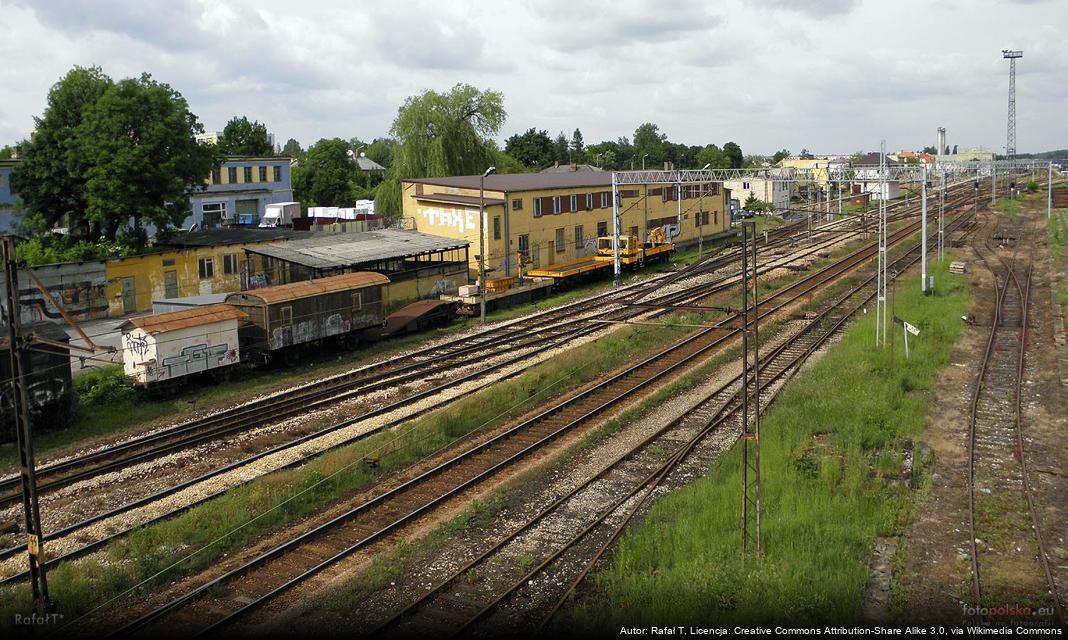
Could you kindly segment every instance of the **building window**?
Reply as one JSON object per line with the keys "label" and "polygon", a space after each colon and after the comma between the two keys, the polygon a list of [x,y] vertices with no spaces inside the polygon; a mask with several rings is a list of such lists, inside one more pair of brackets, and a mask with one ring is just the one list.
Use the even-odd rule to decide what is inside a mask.
{"label": "building window", "polygon": [[292,325],[293,319],[292,306],[280,307],[281,325]]}
{"label": "building window", "polygon": [[577,252],[584,245],[583,238],[583,225],[576,225],[574,229],[575,247]]}
{"label": "building window", "polygon": [[522,210],[523,206],[522,199],[517,198],[512,200],[511,205],[513,210],[517,211]]}
{"label": "building window", "polygon": [[748,182],[743,181],[743,190],[749,190],[750,188],[750,183]]}
{"label": "building window", "polygon": [[569,209],[573,212],[578,211],[578,195],[571,195],[570,199],[571,209]]}
{"label": "building window", "polygon": [[609,207],[609,192],[600,192],[600,208],[605,208]]}
{"label": "building window", "polygon": [[259,182],[267,182],[267,166],[260,166],[258,171],[259,175]]}
{"label": "building window", "polygon": [[496,215],[493,219],[493,236],[494,240],[501,240],[501,230],[500,217]]}
{"label": "building window", "polygon": [[566,250],[565,241],[565,228],[557,228],[555,234],[556,237],[555,242],[555,248],[557,253],[562,253]]}
{"label": "building window", "polygon": [[607,222],[602,221],[597,223],[597,233],[598,237],[602,237],[607,236]]}
{"label": "building window", "polygon": [[282,182],[282,170],[280,166],[276,165],[272,167],[273,171],[273,182]]}
{"label": "building window", "polygon": [[198,270],[200,279],[209,279],[214,277],[214,265],[212,256],[198,259]]}
{"label": "building window", "polygon": [[254,180],[252,179],[253,175],[252,166],[244,166],[243,169],[243,177],[245,183],[250,183]]}
{"label": "building window", "polygon": [[518,251],[525,256],[529,257],[529,236],[525,234],[518,236]]}
{"label": "building window", "polygon": [[233,184],[237,183],[237,167],[228,167],[227,175],[228,179],[227,181],[229,184]]}
{"label": "building window", "polygon": [[362,309],[362,292],[354,292],[352,295],[352,310],[357,311]]}
{"label": "building window", "polygon": [[586,204],[585,206],[586,210],[593,210],[593,194],[588,192],[585,196]]}
{"label": "building window", "polygon": [[211,184],[220,184],[221,180],[221,169],[218,167],[213,167],[211,174]]}
{"label": "building window", "polygon": [[206,203],[202,205],[202,210],[203,214],[202,225],[205,229],[219,226],[226,217],[227,211],[226,202],[216,202],[214,203]]}
{"label": "building window", "polygon": [[558,215],[561,211],[561,201],[560,196],[553,196],[552,201],[553,213]]}
{"label": "building window", "polygon": [[533,215],[536,217],[540,217],[542,214],[542,202],[540,198],[534,198],[533,203]]}
{"label": "building window", "polygon": [[173,259],[163,259],[162,264],[162,266],[166,267],[175,265],[175,260]]}
{"label": "building window", "polygon": [[224,270],[224,275],[233,275],[239,273],[239,253],[230,253],[223,256]]}

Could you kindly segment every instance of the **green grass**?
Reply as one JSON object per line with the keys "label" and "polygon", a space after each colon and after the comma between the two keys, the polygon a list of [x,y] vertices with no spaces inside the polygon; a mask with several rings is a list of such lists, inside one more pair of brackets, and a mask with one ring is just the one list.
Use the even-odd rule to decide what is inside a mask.
{"label": "green grass", "polygon": [[1021,204],[1020,200],[1008,198],[999,198],[995,205],[996,210],[1004,214],[1012,221],[1016,220],[1020,210]]}
{"label": "green grass", "polygon": [[647,519],[624,537],[610,567],[598,576],[598,594],[574,604],[558,621],[561,628],[593,632],[633,625],[817,623],[858,621],[868,572],[866,561],[876,536],[898,531],[913,500],[912,488],[896,480],[905,440],[922,432],[936,372],[947,363],[950,351],[961,329],[959,317],[968,306],[964,286],[944,269],[946,263],[933,269],[939,284],[934,296],[921,296],[917,277],[902,282],[897,289],[896,314],[921,328],[921,336],[910,340],[911,358],[905,362],[899,328],[893,370],[889,368],[886,352],[874,349],[874,315],[866,316],[817,364],[803,372],[787,387],[762,422],[763,532],[765,555],[762,560],[740,558],[739,452],[736,446],[711,468],[709,475],[657,502]]}

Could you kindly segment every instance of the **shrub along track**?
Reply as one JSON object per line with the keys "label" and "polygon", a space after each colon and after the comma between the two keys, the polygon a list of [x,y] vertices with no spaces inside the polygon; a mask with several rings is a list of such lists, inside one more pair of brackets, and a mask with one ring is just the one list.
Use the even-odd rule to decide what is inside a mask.
{"label": "shrub along track", "polygon": [[[89,527],[148,505],[213,478],[306,443],[361,421],[393,412],[435,395],[461,382],[483,378],[491,372],[530,358],[528,350],[509,358],[415,393],[307,434],[289,439],[283,443],[175,484],[149,495],[121,504],[45,535],[45,541],[55,540],[78,534]],[[640,317],[652,317],[665,313],[660,311],[650,314],[646,308],[638,306],[623,307],[578,319],[567,320],[561,323],[567,327],[566,331],[532,329],[526,339],[527,344],[540,344],[549,349],[601,329],[602,325],[589,322],[595,318],[624,321]],[[79,539],[79,547],[48,560],[47,566],[52,567],[88,554],[137,527],[175,515],[213,498],[232,488],[231,486],[204,496],[177,509],[91,542]],[[727,289],[737,280],[737,275],[717,278],[694,288],[647,299],[643,304],[670,305],[687,305]],[[840,241],[840,238],[800,249],[784,258],[770,260],[760,267],[762,272],[770,271],[792,261],[826,249],[827,244]],[[409,413],[399,420],[388,422],[332,445],[328,449],[317,451],[315,455],[347,445],[415,417],[422,411]],[[687,273],[714,270],[711,265],[727,265],[735,250],[726,256],[716,256],[695,265]],[[647,282],[639,287],[633,286],[620,290],[629,300],[645,294]],[[0,560],[25,550],[25,544],[0,551]],[[26,571],[0,580],[1,585],[23,580],[29,575]],[[307,457],[300,457],[279,468],[291,468],[304,463]],[[605,306],[602,297],[583,303],[583,310],[589,305]],[[342,392],[345,397],[369,391],[371,387],[362,387],[354,391]],[[91,469],[78,472],[90,476],[104,471]],[[543,314],[537,314],[538,321],[546,321]],[[508,334],[523,332],[513,328]],[[485,382],[489,385],[504,377]],[[444,365],[434,364],[435,369]]]}
{"label": "shrub along track", "polygon": [[[474,445],[417,477],[381,493],[353,509],[190,590],[122,627],[124,631],[178,629],[188,631],[227,625],[344,558],[365,547],[538,450],[561,435],[590,424],[622,400],[698,356],[705,354],[737,332],[727,327],[736,320],[732,315],[711,327],[699,330],[654,356],[484,442]],[[869,245],[760,301],[759,314],[764,317],[862,264],[874,255],[877,247]],[[890,243],[896,243],[918,230],[918,222],[910,224],[891,235]]]}
{"label": "shrub along track", "polygon": [[[970,546],[973,601],[976,607],[1004,605],[1004,598],[1036,595],[1015,590],[1029,588],[1013,579],[1019,571],[1039,573],[1051,600],[1056,619],[1062,626],[1065,622],[1064,610],[1051,566],[1029,476],[1023,430],[1022,386],[1029,338],[1028,319],[1033,268],[1034,234],[1022,224],[1013,224],[1011,229],[994,222],[976,250],[992,274],[994,281],[994,309],[985,349],[975,378],[968,432],[968,467]],[[1026,235],[1026,261],[1020,261],[1017,254],[1022,235]],[[1011,256],[992,246],[993,241],[1011,245]],[[1011,495],[1022,492],[1026,509],[1021,509]],[[976,522],[986,526],[985,541],[981,541]],[[989,563],[990,576],[982,570],[984,563]],[[997,522],[1015,516],[1016,522]],[[987,546],[981,556],[980,544]],[[1025,517],[1027,524],[1017,521]]]}

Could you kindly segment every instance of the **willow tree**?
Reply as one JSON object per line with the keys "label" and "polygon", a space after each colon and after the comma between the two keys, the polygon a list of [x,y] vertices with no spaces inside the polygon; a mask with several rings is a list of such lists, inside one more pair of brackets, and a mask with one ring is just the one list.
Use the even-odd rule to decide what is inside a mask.
{"label": "willow tree", "polygon": [[400,108],[391,128],[391,134],[396,141],[390,166],[385,179],[376,192],[376,211],[389,219],[396,219],[402,212],[401,180],[410,178],[439,177],[480,173],[490,166],[496,148],[492,140],[503,124],[506,117],[501,93],[489,90],[483,91],[466,84],[458,84],[446,93],[427,91],[420,95],[409,97]]}

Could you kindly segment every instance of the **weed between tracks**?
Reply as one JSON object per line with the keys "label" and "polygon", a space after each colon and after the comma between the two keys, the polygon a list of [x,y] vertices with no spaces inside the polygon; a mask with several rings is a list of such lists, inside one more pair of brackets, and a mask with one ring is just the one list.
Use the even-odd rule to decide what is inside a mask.
{"label": "weed between tracks", "polygon": [[560,629],[596,631],[634,625],[798,623],[858,620],[861,610],[861,597],[868,578],[867,558],[876,536],[898,530],[909,512],[917,475],[908,480],[899,472],[906,441],[922,430],[930,398],[927,393],[938,370],[946,364],[961,327],[959,318],[968,306],[964,286],[946,271],[947,261],[931,270],[940,286],[935,295],[924,298],[919,292],[918,277],[901,282],[897,291],[897,315],[922,329],[910,342],[911,358],[906,362],[898,334],[893,370],[889,368],[886,352],[874,350],[874,315],[869,315],[846,332],[841,342],[814,366],[800,373],[783,391],[762,422],[763,522],[764,558],[743,561],[740,555],[739,504],[739,452],[736,446],[713,466],[708,476],[658,501],[645,521],[625,535],[608,569],[598,576],[599,590],[560,616]]}

